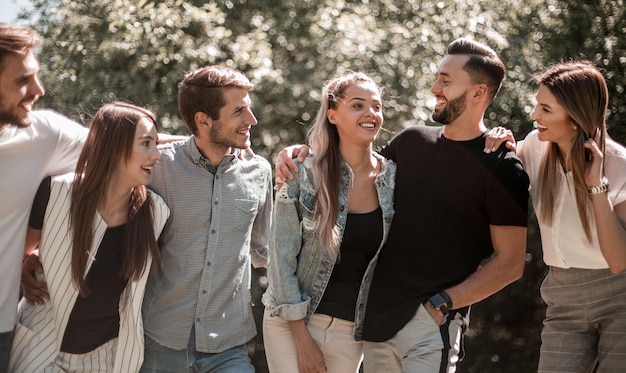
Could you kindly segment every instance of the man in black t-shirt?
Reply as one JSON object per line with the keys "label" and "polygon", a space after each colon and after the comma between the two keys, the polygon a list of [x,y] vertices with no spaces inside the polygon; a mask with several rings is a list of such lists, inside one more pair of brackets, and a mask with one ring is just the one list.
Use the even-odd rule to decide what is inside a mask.
{"label": "man in black t-shirt", "polygon": [[415,126],[400,133],[381,153],[397,163],[395,195],[395,214],[388,240],[382,251],[372,280],[367,303],[357,305],[356,338],[364,340],[364,372],[453,372],[461,355],[463,333],[469,321],[469,307],[495,293],[522,276],[526,243],[528,189],[529,181],[520,160],[502,146],[496,152],[485,153],[485,136],[484,113],[498,91],[505,74],[505,67],[496,53],[485,45],[466,39],[457,39],[449,45],[447,54],[440,65],[431,91],[437,100],[432,118],[444,127]]}
{"label": "man in black t-shirt", "polygon": [[498,151],[488,154],[484,153],[486,128],[483,122],[484,113],[499,89],[505,72],[504,66],[495,52],[486,46],[466,39],[457,39],[449,45],[448,52],[437,72],[437,78],[431,89],[437,101],[432,118],[444,127],[420,126],[408,129],[399,134],[381,154],[397,162],[395,198],[395,214],[388,242],[382,251],[372,282],[367,305],[363,330],[366,372],[450,372],[460,358],[462,335],[467,325],[469,306],[486,298],[522,276],[526,243],[528,178],[519,159],[502,147]]}

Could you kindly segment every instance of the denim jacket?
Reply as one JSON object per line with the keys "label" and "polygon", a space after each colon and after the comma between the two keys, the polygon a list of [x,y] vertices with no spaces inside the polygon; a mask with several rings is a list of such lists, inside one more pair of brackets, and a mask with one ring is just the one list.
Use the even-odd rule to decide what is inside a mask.
{"label": "denim jacket", "polygon": [[[314,209],[316,198],[312,169],[312,156],[309,156],[302,164],[298,164],[299,170],[294,179],[285,183],[276,195],[269,246],[269,261],[268,274],[269,286],[262,300],[271,316],[279,316],[289,321],[303,319],[307,322],[317,307],[328,283],[336,260],[336,256],[331,257],[321,245],[317,231],[314,226]],[[383,218],[383,239],[374,257],[368,266],[359,294],[355,332],[362,328],[356,323],[362,323],[369,282],[364,279],[371,280],[377,259],[381,249],[388,236],[394,212],[393,205],[393,196],[396,168],[395,164],[374,153],[381,163],[381,173],[374,179]],[[348,211],[348,193],[353,177],[352,171],[347,163],[342,162],[337,224],[342,235],[345,228]]]}

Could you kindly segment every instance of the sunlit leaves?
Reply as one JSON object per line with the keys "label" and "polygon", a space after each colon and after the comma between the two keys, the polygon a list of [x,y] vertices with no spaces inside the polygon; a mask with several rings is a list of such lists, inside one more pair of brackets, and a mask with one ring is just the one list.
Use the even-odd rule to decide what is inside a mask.
{"label": "sunlit leaves", "polygon": [[[506,125],[521,139],[531,128],[534,90],[533,77],[551,63],[564,59],[586,57],[605,69],[611,94],[609,125],[611,135],[623,142],[626,138],[626,104],[623,98],[626,85],[626,20],[623,0],[464,0],[236,0],[218,1],[196,0],[33,0],[34,11],[26,16],[46,39],[41,51],[42,78],[48,92],[40,104],[76,117],[93,113],[100,104],[117,98],[148,106],[157,112],[163,130],[185,133],[176,105],[177,84],[186,72],[193,67],[216,63],[241,69],[257,84],[251,98],[260,125],[253,127],[253,147],[256,152],[271,159],[284,145],[303,142],[306,132],[318,109],[322,84],[339,73],[358,70],[371,74],[384,89],[385,127],[376,144],[381,145],[406,126],[429,124],[433,101],[430,88],[440,61],[450,41],[462,36],[478,39],[490,45],[499,52],[507,68],[507,74],[501,90],[486,114],[487,126]],[[487,318],[475,317],[469,334],[508,342],[517,347],[535,338],[541,315],[528,315],[530,325],[513,338],[509,330],[519,326],[519,315],[502,311],[515,299],[521,302],[536,295],[538,274],[543,268],[536,229],[530,228],[528,268],[534,273],[525,275],[524,284],[506,291],[502,298],[492,298],[500,311],[487,313]],[[506,342],[489,347],[487,356],[474,356],[468,371],[509,372],[511,365],[504,362],[512,352]],[[526,360],[532,366],[533,348],[519,348]],[[508,331],[495,328],[507,324]],[[528,301],[542,303],[538,297]]]}

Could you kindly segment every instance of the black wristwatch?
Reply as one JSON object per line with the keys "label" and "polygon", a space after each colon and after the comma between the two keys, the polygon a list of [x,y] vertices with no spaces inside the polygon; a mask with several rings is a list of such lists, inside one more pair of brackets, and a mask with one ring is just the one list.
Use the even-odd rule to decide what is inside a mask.
{"label": "black wristwatch", "polygon": [[436,294],[429,298],[429,301],[435,309],[438,309],[444,316],[448,316],[449,312],[451,308],[452,304],[451,300],[448,294],[444,291]]}

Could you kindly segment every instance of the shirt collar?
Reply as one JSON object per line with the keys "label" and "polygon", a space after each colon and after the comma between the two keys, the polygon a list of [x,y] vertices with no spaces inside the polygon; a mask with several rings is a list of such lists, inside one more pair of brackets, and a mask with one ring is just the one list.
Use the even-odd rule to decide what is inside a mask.
{"label": "shirt collar", "polygon": [[[215,174],[216,168],[211,164],[210,160],[203,155],[200,151],[196,144],[195,140],[195,136],[191,135],[186,142],[186,148],[189,155],[192,161],[197,165],[210,171]],[[233,154],[226,154],[219,164],[234,163],[239,159]]]}

